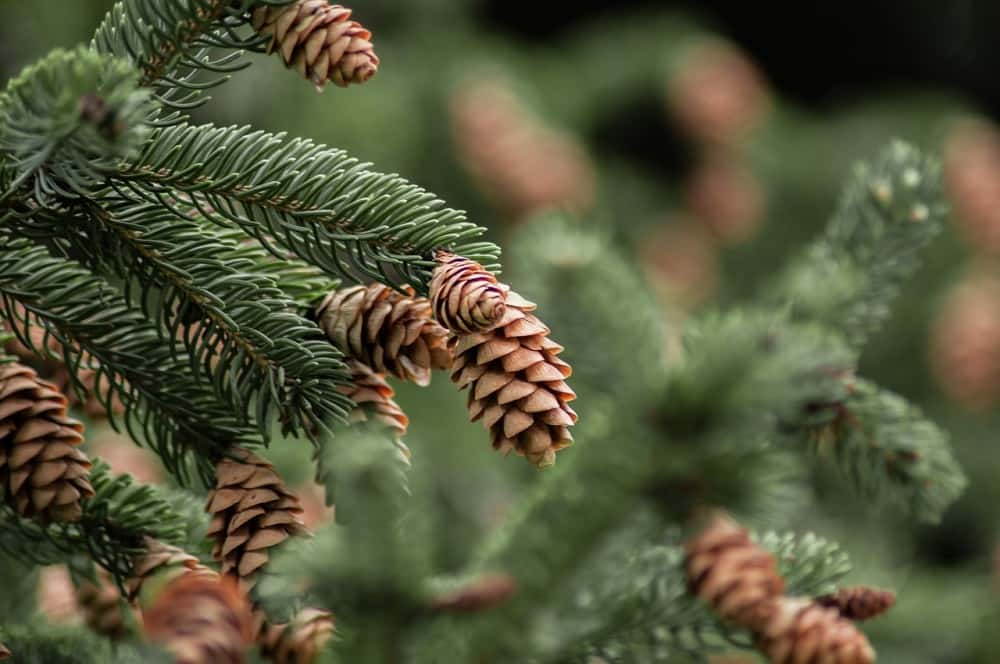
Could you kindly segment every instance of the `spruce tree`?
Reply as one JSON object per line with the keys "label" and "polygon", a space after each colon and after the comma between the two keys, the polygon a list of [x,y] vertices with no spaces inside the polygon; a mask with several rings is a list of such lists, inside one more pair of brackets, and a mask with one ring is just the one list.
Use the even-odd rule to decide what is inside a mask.
{"label": "spruce tree", "polygon": [[[63,368],[67,395],[10,351],[0,368],[0,547],[11,576],[40,565],[67,564],[96,635],[81,626],[55,631],[14,611],[2,613],[0,656],[18,661],[339,662],[617,662],[704,661],[714,653],[753,648],[771,662],[871,663],[876,655],[859,622],[891,608],[888,591],[843,585],[848,552],[809,532],[749,530],[740,522],[781,521],[809,463],[839,467],[845,490],[934,523],[966,486],[943,431],[907,401],[859,374],[859,352],[880,326],[946,214],[937,161],[904,142],[892,143],[851,174],[825,232],[753,297],[687,323],[680,357],[668,357],[658,307],[634,260],[597,232],[557,214],[534,220],[507,241],[505,259],[516,281],[500,273],[500,248],[460,211],[399,175],[384,173],[336,148],[248,127],[196,124],[190,115],[256,54],[272,54],[315,86],[378,85],[377,35],[325,0],[120,0],[86,46],[55,50],[11,80],[0,98],[0,310],[6,345]],[[467,394],[468,415],[484,424],[483,444],[539,466],[539,478],[488,538],[470,543],[463,567],[440,569],[431,554],[437,524],[406,477],[421,448],[403,444],[408,420],[435,418],[434,409],[403,414],[388,379],[425,385],[436,370]],[[114,427],[156,454],[173,480],[169,487],[144,484],[81,451],[88,431],[67,412],[69,396],[96,405]],[[302,499],[265,454],[288,445],[307,449],[337,520],[309,531]]]}

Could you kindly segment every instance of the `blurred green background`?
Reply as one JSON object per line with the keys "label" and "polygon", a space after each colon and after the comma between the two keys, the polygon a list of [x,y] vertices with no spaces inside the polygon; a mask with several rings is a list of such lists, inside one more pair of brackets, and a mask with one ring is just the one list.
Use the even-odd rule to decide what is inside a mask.
{"label": "blurred green background", "polygon": [[[915,524],[852,499],[840,481],[817,472],[815,501],[787,509],[787,521],[769,525],[815,531],[842,543],[854,560],[853,581],[896,588],[900,598],[894,611],[868,628],[883,663],[993,662],[1000,573],[996,566],[1000,463],[996,450],[1000,396],[1000,296],[996,288],[1000,247],[1000,138],[989,117],[1000,110],[996,47],[1000,6],[986,2],[872,1],[864,3],[591,2],[559,3],[365,0],[353,6],[355,17],[371,30],[381,65],[377,77],[365,85],[318,94],[296,75],[284,75],[278,58],[254,57],[254,65],[220,90],[196,119],[280,131],[330,144],[426,187],[488,228],[504,245],[546,208],[567,208],[632,255],[661,301],[671,350],[686,318],[696,311],[740,300],[767,282],[784,260],[823,228],[854,161],[873,156],[890,138],[901,137],[943,156],[954,221],[927,254],[922,268],[900,297],[891,323],[872,340],[862,360],[862,373],[916,402],[949,432],[972,484],[938,527]],[[413,493],[438,525],[437,558],[442,569],[456,569],[468,553],[468,543],[491,529],[538,473],[520,460],[497,458],[478,425],[467,425],[462,400],[443,375],[429,389],[399,386],[399,401],[412,416],[408,443],[414,454]],[[54,47],[87,41],[112,0],[0,0],[0,74],[6,79]],[[307,448],[274,453],[296,483],[307,483]],[[614,405],[581,402],[577,411],[605,418],[609,434],[614,432]],[[564,356],[582,371],[593,348],[568,347]],[[580,336],[557,320],[552,337]]]}

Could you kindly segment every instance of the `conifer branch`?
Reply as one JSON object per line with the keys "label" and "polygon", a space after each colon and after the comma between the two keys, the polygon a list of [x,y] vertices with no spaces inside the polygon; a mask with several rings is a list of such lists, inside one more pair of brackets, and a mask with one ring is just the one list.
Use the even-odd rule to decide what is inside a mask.
{"label": "conifer branch", "polygon": [[890,306],[906,280],[919,266],[919,253],[939,231],[948,209],[942,189],[939,163],[906,143],[894,142],[873,164],[860,164],[844,192],[838,209],[821,239],[814,243],[780,280],[766,299],[789,304],[794,319],[818,321],[842,332],[858,348],[889,316]]}
{"label": "conifer branch", "polygon": [[[86,351],[100,362],[97,384],[108,385],[100,400],[110,412],[112,394],[120,400],[124,413],[111,419],[112,423],[123,423],[134,439],[151,444],[170,472],[186,478],[185,449],[199,449],[196,461],[202,477],[211,477],[211,457],[234,441],[254,442],[260,439],[247,424],[217,402],[214,394],[194,378],[189,361],[162,341],[159,331],[138,312],[129,307],[115,287],[71,262],[50,256],[45,250],[0,228],[0,237],[6,250],[0,256],[0,311],[6,317],[19,341],[30,347],[33,340],[25,327],[39,319],[70,354]],[[18,320],[17,310],[27,311],[28,316]]]}
{"label": "conifer branch", "polygon": [[241,228],[281,258],[287,251],[337,277],[353,281],[372,279],[400,288],[408,285],[425,295],[434,263],[431,252],[445,246],[496,271],[499,249],[491,243],[471,241],[485,230],[466,221],[463,213],[446,207],[440,199],[398,176],[375,172],[345,153],[302,139],[286,140],[283,135],[252,131],[248,128],[180,125],[158,130],[137,159],[126,164],[119,177],[141,195],[168,194],[175,191],[184,192],[207,219],[224,226]]}

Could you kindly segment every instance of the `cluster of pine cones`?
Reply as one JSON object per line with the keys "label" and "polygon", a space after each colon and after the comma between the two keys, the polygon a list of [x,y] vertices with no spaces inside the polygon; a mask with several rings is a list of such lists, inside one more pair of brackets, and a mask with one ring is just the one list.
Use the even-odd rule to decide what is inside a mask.
{"label": "cluster of pine cones", "polygon": [[701,533],[689,540],[686,546],[685,571],[691,593],[708,603],[719,618],[752,632],[757,648],[774,664],[794,664],[802,662],[827,662],[831,664],[872,664],[876,656],[864,634],[851,622],[870,619],[888,610],[894,603],[894,593],[863,587],[842,588],[835,593],[811,599],[785,596],[785,580],[780,576],[774,556],[753,543],[748,532],[727,517],[717,515]]}

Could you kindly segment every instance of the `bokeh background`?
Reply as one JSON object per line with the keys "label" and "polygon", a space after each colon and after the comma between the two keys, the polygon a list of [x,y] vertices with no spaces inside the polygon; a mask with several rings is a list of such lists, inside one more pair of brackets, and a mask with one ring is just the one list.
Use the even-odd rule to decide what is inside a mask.
{"label": "bokeh background", "polygon": [[[255,58],[254,66],[220,89],[197,120],[284,131],[338,147],[427,187],[489,228],[495,239],[516,246],[518,234],[546,209],[562,208],[630,253],[660,301],[672,353],[685,320],[699,311],[740,301],[765,285],[781,264],[824,226],[854,161],[874,156],[892,137],[905,138],[941,156],[953,211],[951,222],[901,296],[890,324],[873,339],[862,360],[863,373],[914,401],[947,430],[971,481],[968,491],[937,526],[921,525],[854,500],[839,482],[817,471],[815,497],[774,525],[814,531],[842,543],[854,560],[853,580],[896,588],[899,605],[869,629],[882,663],[999,662],[995,615],[1000,589],[998,542],[1000,394],[1000,133],[993,121],[1000,116],[999,4],[986,0],[876,0],[830,3],[650,1],[547,3],[518,0],[357,0],[354,16],[372,30],[382,67],[367,85],[317,94],[297,77],[283,74],[278,58]],[[443,376],[425,391],[400,385],[400,402],[413,416],[408,443],[414,452],[413,493],[440,525],[436,556],[441,569],[458,568],[474,539],[491,529],[537,474],[522,461],[495,457],[478,426],[466,424],[462,400]],[[52,48],[86,41],[112,0],[0,0],[0,77],[8,78]],[[122,467],[157,476],[150,460],[106,432],[89,443]],[[54,620],[75,619],[59,588],[59,570],[48,570],[40,583],[39,606]],[[275,458],[304,492],[311,493],[305,446],[275,446]],[[585,349],[569,347],[566,359],[586,366]],[[600,409],[613,436],[613,403]],[[315,519],[325,518],[317,497]]]}

